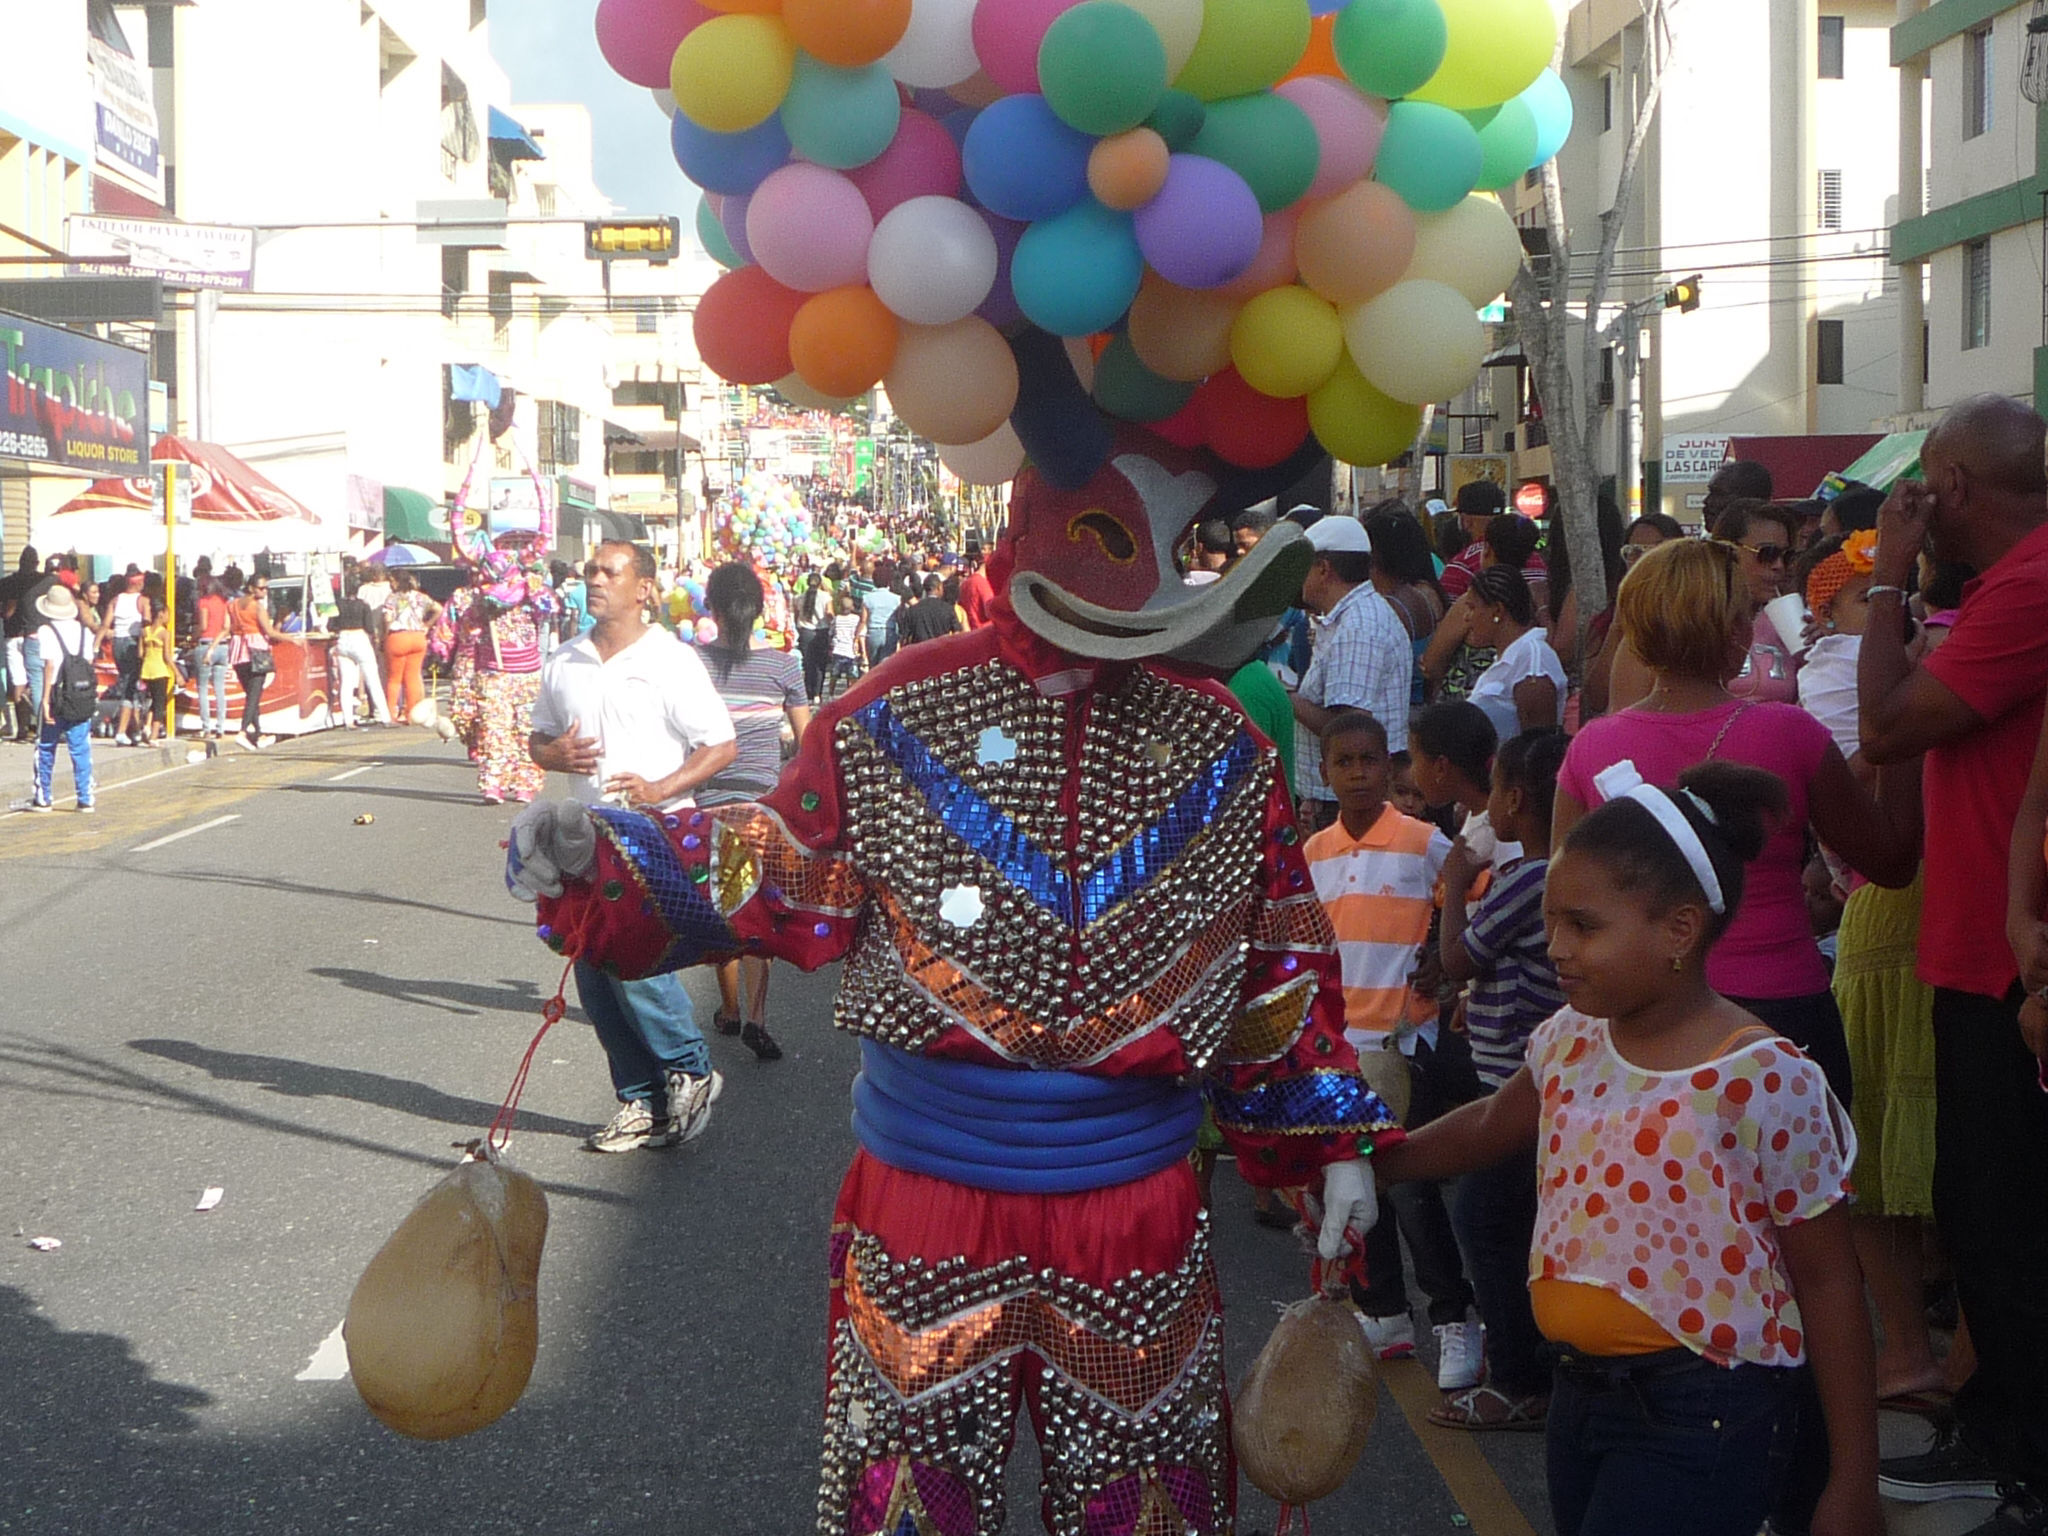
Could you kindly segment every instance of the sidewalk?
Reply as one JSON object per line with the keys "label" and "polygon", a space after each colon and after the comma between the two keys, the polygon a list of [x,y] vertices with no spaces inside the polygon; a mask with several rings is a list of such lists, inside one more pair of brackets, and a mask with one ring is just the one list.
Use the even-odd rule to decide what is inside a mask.
{"label": "sidewalk", "polygon": [[[206,743],[198,738],[180,738],[163,746],[121,747],[106,738],[94,739],[92,756],[95,782],[102,789],[184,766],[190,761],[204,761]],[[22,807],[33,794],[34,745],[0,740],[0,812]],[[66,807],[73,803],[73,779],[67,751],[59,746],[53,774],[53,804]],[[232,738],[218,744],[221,755],[248,755],[247,747]]]}

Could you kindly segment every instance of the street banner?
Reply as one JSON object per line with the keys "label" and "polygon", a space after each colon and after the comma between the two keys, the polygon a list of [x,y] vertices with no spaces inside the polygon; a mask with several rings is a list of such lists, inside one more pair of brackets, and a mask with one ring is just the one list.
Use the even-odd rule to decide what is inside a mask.
{"label": "street banner", "polygon": [[148,359],[146,354],[29,319],[0,313],[0,436],[0,459],[30,460],[110,476],[146,476],[150,446],[148,426]]}
{"label": "street banner", "polygon": [[[71,215],[67,221],[68,250],[75,259],[66,268],[70,275],[157,275],[171,288],[247,291],[253,287],[255,233],[250,228],[95,215]],[[125,265],[94,260],[125,256]]]}

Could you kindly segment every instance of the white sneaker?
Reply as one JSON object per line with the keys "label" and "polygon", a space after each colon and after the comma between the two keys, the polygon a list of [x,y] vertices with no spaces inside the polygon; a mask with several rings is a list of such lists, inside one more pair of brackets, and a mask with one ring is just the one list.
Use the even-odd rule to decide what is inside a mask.
{"label": "white sneaker", "polygon": [[1466,1321],[1433,1327],[1439,1348],[1438,1387],[1445,1391],[1458,1391],[1478,1385],[1484,1376],[1484,1326],[1469,1317]]}
{"label": "white sneaker", "polygon": [[1376,1317],[1360,1312],[1357,1316],[1358,1323],[1377,1359],[1383,1361],[1414,1358],[1416,1342],[1412,1318],[1406,1313],[1383,1317]]}
{"label": "white sneaker", "polygon": [[670,1118],[676,1129],[676,1141],[684,1143],[697,1139],[708,1126],[711,1108],[722,1092],[723,1081],[722,1074],[714,1070],[705,1076],[694,1076],[678,1071],[667,1073]]}

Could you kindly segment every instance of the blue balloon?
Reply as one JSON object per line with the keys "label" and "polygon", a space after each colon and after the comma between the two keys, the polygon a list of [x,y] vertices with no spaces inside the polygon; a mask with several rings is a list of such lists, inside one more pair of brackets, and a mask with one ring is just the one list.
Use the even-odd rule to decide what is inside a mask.
{"label": "blue balloon", "polygon": [[1026,318],[1054,335],[1076,337],[1107,330],[1123,316],[1138,292],[1145,267],[1130,215],[1105,208],[1091,198],[1056,217],[1035,223],[1021,238],[1012,263],[1012,291]]}
{"label": "blue balloon", "polygon": [[1537,146],[1533,165],[1541,166],[1555,157],[1567,140],[1574,123],[1574,105],[1569,89],[1554,70],[1547,69],[1518,98],[1529,108],[1537,126]]}
{"label": "blue balloon", "polygon": [[799,51],[789,92],[778,114],[795,152],[814,163],[840,170],[850,170],[874,160],[888,147],[900,123],[901,100],[894,80],[880,63],[856,69],[835,68]]}
{"label": "blue balloon", "polygon": [[998,216],[1028,222],[1053,218],[1076,206],[1088,195],[1087,166],[1095,140],[1060,121],[1040,95],[1026,94],[1004,97],[982,111],[968,131],[962,150],[966,183],[980,204]]}
{"label": "blue balloon", "polygon": [[791,143],[778,117],[773,115],[756,127],[733,135],[702,129],[679,110],[672,118],[671,138],[674,155],[683,173],[704,190],[725,195],[750,195],[770,174],[790,161]]}

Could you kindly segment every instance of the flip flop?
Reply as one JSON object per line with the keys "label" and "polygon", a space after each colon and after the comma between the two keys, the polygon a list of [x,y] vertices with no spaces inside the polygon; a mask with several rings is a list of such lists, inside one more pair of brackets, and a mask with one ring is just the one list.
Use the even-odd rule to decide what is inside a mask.
{"label": "flip flop", "polygon": [[[1480,1385],[1447,1397],[1441,1406],[1430,1411],[1427,1417],[1431,1423],[1442,1427],[1475,1432],[1530,1432],[1543,1430],[1547,1415],[1548,1397],[1540,1393],[1514,1399],[1490,1385]],[[1491,1411],[1481,1407],[1482,1399],[1500,1405]]]}

